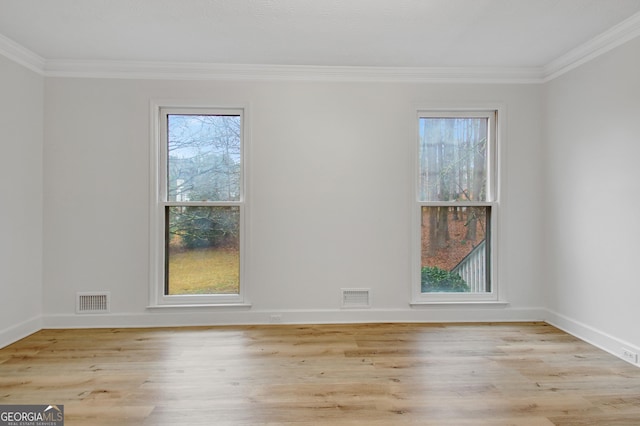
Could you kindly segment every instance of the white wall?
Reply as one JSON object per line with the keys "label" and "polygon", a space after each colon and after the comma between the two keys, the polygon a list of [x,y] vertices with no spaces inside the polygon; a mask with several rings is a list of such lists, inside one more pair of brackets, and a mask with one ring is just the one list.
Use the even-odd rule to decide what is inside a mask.
{"label": "white wall", "polygon": [[640,278],[638,271],[640,252],[640,222],[637,217],[640,207],[638,188],[640,184],[640,77],[640,37],[546,84],[546,201],[544,207],[547,220],[544,228],[548,270],[546,304],[551,311],[550,321],[615,353],[624,345],[640,348],[640,332],[638,316],[638,302],[640,298]]}
{"label": "white wall", "polygon": [[41,328],[42,300],[42,226],[43,126],[43,77],[5,58],[0,56],[0,221],[1,226],[0,249],[0,348]]}
{"label": "white wall", "polygon": [[[271,312],[282,313],[284,322],[344,321],[542,319],[540,210],[541,188],[538,168],[530,166],[541,163],[541,91],[539,85],[516,85],[266,82],[161,81],[47,78],[45,92],[45,238],[45,326],[142,325],[248,322],[267,322]],[[147,309],[149,261],[148,205],[149,201],[149,103],[151,99],[209,100],[213,106],[249,102],[251,109],[250,194],[250,239],[248,266],[250,309],[196,309],[189,311]],[[501,279],[508,288],[508,307],[409,308],[412,189],[412,160],[416,105],[422,103],[448,105],[461,102],[504,103],[507,109],[505,188],[502,222]],[[76,291],[109,290],[112,296],[112,314],[105,316],[74,315]],[[369,287],[373,293],[373,308],[365,311],[340,311],[338,289],[342,287]]]}
{"label": "white wall", "polygon": [[[640,331],[635,325],[640,288],[635,270],[640,224],[635,218],[640,203],[637,196],[640,119],[640,39],[636,39],[544,85],[165,81],[44,78],[0,56],[0,122],[2,150],[0,168],[2,237],[0,241],[0,347],[42,327],[76,326],[202,324],[268,322],[270,313],[281,313],[285,322],[521,320],[545,319],[618,355],[622,346],[640,352]],[[251,104],[250,233],[248,256],[251,309],[147,310],[149,270],[149,103],[150,99],[208,100],[214,105]],[[412,187],[412,150],[415,110],[419,104],[459,104],[467,102],[505,104],[507,122],[499,272],[502,284],[508,287],[508,307],[456,306],[409,308]],[[109,290],[113,296],[111,315],[74,315],[76,291]],[[338,293],[340,287],[370,287],[374,293],[371,310],[340,311]]]}

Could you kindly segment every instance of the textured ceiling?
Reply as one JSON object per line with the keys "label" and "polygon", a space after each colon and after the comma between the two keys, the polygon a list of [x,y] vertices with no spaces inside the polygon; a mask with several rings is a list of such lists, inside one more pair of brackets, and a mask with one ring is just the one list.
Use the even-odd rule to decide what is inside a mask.
{"label": "textured ceiling", "polygon": [[546,64],[640,11],[640,0],[0,0],[0,33],[46,59],[106,60],[292,65],[423,67],[538,67]]}

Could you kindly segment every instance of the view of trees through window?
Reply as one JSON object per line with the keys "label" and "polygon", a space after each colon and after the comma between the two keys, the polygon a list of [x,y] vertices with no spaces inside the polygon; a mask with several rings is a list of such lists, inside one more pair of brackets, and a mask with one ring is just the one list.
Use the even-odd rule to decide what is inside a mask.
{"label": "view of trees through window", "polygon": [[166,238],[165,281],[165,295],[193,294],[239,294],[240,275],[240,211],[239,202],[241,195],[241,115],[168,114],[167,119],[167,200],[165,208]]}
{"label": "view of trees through window", "polygon": [[490,291],[488,263],[491,206],[485,205],[489,201],[488,188],[488,149],[489,121],[487,117],[462,117],[421,117],[419,121],[419,199],[421,214],[421,289],[422,293],[439,292],[467,292],[482,293]]}

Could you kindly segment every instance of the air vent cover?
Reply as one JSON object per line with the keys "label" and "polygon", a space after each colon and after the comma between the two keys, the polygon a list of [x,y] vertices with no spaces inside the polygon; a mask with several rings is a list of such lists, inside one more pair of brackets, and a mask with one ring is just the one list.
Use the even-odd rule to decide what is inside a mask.
{"label": "air vent cover", "polygon": [[368,308],[371,306],[370,289],[354,288],[341,288],[342,298],[342,308]]}
{"label": "air vent cover", "polygon": [[84,292],[82,293],[77,293],[76,308],[76,313],[80,314],[109,313],[110,309],[110,292]]}

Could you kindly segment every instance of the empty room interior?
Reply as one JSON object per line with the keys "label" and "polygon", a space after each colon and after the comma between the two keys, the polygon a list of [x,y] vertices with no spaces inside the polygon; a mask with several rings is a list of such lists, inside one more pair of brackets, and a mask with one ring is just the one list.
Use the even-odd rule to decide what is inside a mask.
{"label": "empty room interior", "polygon": [[63,406],[66,424],[393,425],[640,425],[640,280],[638,270],[640,154],[640,1],[636,0],[275,0],[115,0],[0,0],[0,224],[0,405],[39,404]]}

